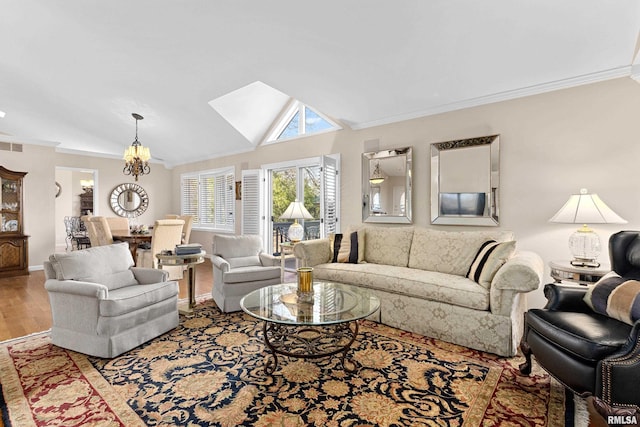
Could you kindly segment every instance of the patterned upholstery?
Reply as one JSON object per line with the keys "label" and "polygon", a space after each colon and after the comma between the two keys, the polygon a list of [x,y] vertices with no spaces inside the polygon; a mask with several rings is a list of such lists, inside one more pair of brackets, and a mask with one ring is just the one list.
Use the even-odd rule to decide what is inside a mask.
{"label": "patterned upholstery", "polygon": [[381,307],[378,321],[394,327],[504,356],[515,356],[523,329],[523,315],[526,305],[524,293],[537,289],[540,283],[543,270],[542,260],[537,254],[525,251],[518,252],[499,268],[492,281],[484,286],[466,277],[469,268],[482,244],[489,239],[501,242],[513,240],[513,233],[499,230],[454,232],[410,227],[382,227],[366,226],[365,231],[365,262],[357,264],[331,263],[330,239],[303,241],[294,247],[294,253],[302,265],[314,267],[314,279],[335,281],[369,288],[381,299]]}

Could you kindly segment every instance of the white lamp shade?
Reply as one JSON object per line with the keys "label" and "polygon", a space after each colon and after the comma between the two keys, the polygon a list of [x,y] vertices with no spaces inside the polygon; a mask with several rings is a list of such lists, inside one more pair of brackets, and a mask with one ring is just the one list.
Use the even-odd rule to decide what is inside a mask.
{"label": "white lamp shade", "polygon": [[296,200],[289,205],[285,211],[280,217],[280,219],[313,219],[313,217],[304,206],[304,204],[296,199]]}
{"label": "white lamp shade", "polygon": [[549,221],[559,223],[595,224],[606,223],[626,223],[628,222],[614,212],[601,200],[597,194],[588,194],[586,189],[581,189],[580,194],[571,195],[569,199],[565,204]]}
{"label": "white lamp shade", "polygon": [[628,222],[610,209],[596,194],[588,194],[587,189],[581,189],[579,194],[571,195],[569,199],[565,204],[549,221],[559,223],[583,224],[583,226],[571,235],[568,244],[570,250],[574,258],[571,263],[577,266],[599,266],[596,260],[601,251],[601,245],[599,237],[587,224],[622,223]]}

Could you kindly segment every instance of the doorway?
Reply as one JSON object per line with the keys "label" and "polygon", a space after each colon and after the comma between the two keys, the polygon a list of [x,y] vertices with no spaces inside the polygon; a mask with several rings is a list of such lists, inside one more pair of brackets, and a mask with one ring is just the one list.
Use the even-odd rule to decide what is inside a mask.
{"label": "doorway", "polygon": [[58,190],[55,201],[55,252],[63,252],[72,248],[67,243],[67,236],[64,219],[67,216],[80,216],[85,214],[90,210],[92,214],[97,215],[98,171],[92,169],[61,167],[56,167],[55,178]]}

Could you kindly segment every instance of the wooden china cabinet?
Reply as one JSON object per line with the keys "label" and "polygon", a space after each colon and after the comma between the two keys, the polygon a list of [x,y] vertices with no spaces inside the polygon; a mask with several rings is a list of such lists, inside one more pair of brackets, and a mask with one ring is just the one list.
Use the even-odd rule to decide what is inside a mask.
{"label": "wooden china cabinet", "polygon": [[23,179],[27,172],[12,171],[0,166],[0,277],[16,276],[29,274],[28,269],[28,236],[23,234]]}

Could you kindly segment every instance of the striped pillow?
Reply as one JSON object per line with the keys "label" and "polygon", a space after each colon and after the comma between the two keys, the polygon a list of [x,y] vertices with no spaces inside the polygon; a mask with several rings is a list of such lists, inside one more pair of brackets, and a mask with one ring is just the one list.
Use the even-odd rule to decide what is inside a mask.
{"label": "striped pillow", "polygon": [[334,263],[358,263],[358,232],[351,232],[346,239],[342,233],[332,235],[330,242],[331,242],[331,248],[333,256],[331,261]]}
{"label": "striped pillow", "polygon": [[585,303],[590,306],[593,311],[632,325],[640,318],[640,281],[625,279],[614,272],[610,272],[601,278],[596,284],[589,286],[584,298]]}
{"label": "striped pillow", "polygon": [[485,288],[489,289],[494,276],[497,272],[515,252],[515,241],[511,241],[498,243],[494,240],[489,240],[482,244],[468,270],[466,277],[478,283]]}

